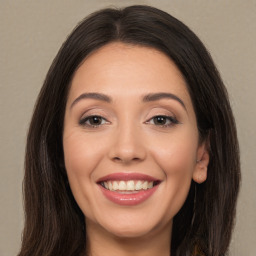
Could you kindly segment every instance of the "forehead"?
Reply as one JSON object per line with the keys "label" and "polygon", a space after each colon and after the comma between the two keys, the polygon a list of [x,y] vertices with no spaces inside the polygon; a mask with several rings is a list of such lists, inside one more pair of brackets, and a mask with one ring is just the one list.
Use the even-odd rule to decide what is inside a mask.
{"label": "forehead", "polygon": [[101,92],[112,95],[114,97],[135,97],[141,94],[159,92],[167,92],[174,93],[181,97],[190,104],[190,98],[185,81],[181,73],[172,60],[163,53],[153,48],[114,42],[106,45],[97,50],[87,57],[77,70],[73,78],[69,98],[75,99],[74,98],[85,92]]}

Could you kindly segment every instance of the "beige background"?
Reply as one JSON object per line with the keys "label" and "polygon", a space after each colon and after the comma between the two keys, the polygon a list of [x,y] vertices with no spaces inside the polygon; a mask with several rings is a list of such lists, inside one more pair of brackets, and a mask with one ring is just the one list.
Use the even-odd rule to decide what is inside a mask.
{"label": "beige background", "polygon": [[77,23],[88,14],[97,9],[112,5],[119,6],[124,6],[132,4],[146,4],[158,7],[170,13],[185,23],[199,36],[209,49],[221,73],[230,94],[231,101],[236,118],[241,149],[242,170],[243,180],[238,205],[237,221],[229,255],[236,256],[256,256],[256,173],[254,163],[256,147],[255,133],[256,121],[255,115],[256,73],[256,0],[207,0],[182,1],[162,0],[135,1],[101,0],[69,0],[40,0],[34,1],[10,0],[0,0],[0,111],[1,115],[0,132],[0,170],[1,174],[0,185],[0,256],[9,256],[16,255],[19,249],[23,222],[22,194],[23,163],[26,134],[34,103],[47,71],[57,51],[68,34]]}

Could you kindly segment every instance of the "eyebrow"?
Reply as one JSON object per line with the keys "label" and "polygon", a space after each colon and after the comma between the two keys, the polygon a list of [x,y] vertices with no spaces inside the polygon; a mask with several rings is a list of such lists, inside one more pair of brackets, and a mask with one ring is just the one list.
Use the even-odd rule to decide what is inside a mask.
{"label": "eyebrow", "polygon": [[112,99],[108,96],[104,94],[100,93],[84,93],[82,94],[73,101],[70,107],[71,108],[78,102],[83,99],[93,99],[102,101],[110,103],[112,102]]}
{"label": "eyebrow", "polygon": [[[171,93],[161,92],[157,93],[150,93],[146,95],[143,96],[142,99],[143,102],[150,102],[159,100],[164,99],[170,99],[175,100],[180,103],[185,110],[186,110],[186,107],[184,103],[180,98],[175,95]],[[73,101],[70,107],[71,108],[81,100],[86,99],[92,99],[99,100],[105,102],[110,103],[113,101],[112,98],[104,94],[100,93],[83,93]]]}
{"label": "eyebrow", "polygon": [[183,107],[186,111],[186,107],[184,103],[180,98],[175,95],[171,93],[159,92],[161,93],[152,93],[148,94],[143,97],[143,102],[148,102],[155,101],[163,99],[170,99],[178,101]]}

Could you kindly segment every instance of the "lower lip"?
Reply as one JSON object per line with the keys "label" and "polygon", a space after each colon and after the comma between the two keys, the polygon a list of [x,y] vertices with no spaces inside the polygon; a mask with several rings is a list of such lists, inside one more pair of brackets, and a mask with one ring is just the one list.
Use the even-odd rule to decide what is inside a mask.
{"label": "lower lip", "polygon": [[99,186],[100,188],[105,197],[111,201],[117,204],[122,205],[128,206],[132,206],[140,204],[145,201],[151,196],[153,195],[153,194],[157,189],[159,185],[157,185],[150,189],[138,191],[139,192],[128,194],[123,194],[106,189],[100,185]]}

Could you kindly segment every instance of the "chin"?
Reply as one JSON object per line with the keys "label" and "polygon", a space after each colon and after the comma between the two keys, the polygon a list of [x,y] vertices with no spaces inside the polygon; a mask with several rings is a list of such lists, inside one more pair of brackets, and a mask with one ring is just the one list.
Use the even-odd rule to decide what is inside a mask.
{"label": "chin", "polygon": [[[120,218],[117,217],[119,216],[115,216],[115,220],[114,222],[110,221],[109,222],[99,223],[103,229],[104,229],[109,233],[117,237],[122,238],[139,238],[148,236],[152,234],[156,233],[162,229],[163,229],[164,223],[163,224],[161,220],[155,220],[152,218],[131,218],[131,216],[125,216],[127,217],[126,219],[124,215]],[[170,224],[170,228],[171,230],[171,226]]]}
{"label": "chin", "polygon": [[142,237],[150,233],[151,229],[152,228],[146,227],[140,227],[133,225],[126,226],[128,225],[121,227],[120,226],[115,229],[115,228],[110,229],[112,230],[108,230],[114,235],[121,238],[133,238]]}

